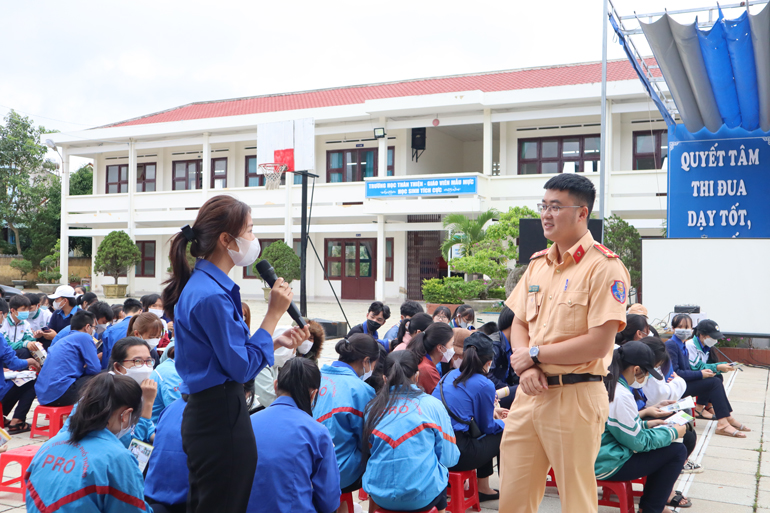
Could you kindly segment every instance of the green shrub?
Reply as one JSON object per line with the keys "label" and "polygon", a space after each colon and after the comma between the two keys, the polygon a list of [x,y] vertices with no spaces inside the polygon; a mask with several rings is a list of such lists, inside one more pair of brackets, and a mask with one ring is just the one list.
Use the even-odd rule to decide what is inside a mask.
{"label": "green shrub", "polygon": [[23,259],[15,259],[11,261],[10,266],[20,272],[21,280],[25,280],[26,275],[32,271],[33,265],[29,260]]}
{"label": "green shrub", "polygon": [[488,292],[488,298],[491,299],[496,299],[505,300],[507,299],[505,291],[506,290],[502,287],[498,287],[496,288],[491,288]]}
{"label": "green shrub", "polygon": [[94,263],[94,272],[101,273],[114,278],[114,283],[117,284],[119,275],[127,273],[130,267],[141,262],[141,253],[137,246],[128,234],[122,231],[112,231],[101,242],[97,251]]}
{"label": "green shrub", "polygon": [[457,304],[463,304],[467,299],[486,298],[487,283],[483,280],[477,280],[466,282],[462,277],[449,277],[447,278],[423,280],[422,292],[424,301],[432,303]]}
{"label": "green shrub", "polygon": [[[287,245],[284,241],[279,240],[272,243],[263,250],[261,255],[263,259],[268,261],[275,270],[277,276],[283,278],[288,283],[301,278],[300,271],[301,261],[292,248]],[[258,274],[255,264],[254,271]]]}

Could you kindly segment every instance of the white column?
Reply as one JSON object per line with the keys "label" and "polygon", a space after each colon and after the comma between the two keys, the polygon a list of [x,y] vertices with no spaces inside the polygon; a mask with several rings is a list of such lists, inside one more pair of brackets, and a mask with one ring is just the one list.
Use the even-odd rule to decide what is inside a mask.
{"label": "white column", "polygon": [[484,109],[483,118],[483,174],[488,175],[492,175],[493,155],[493,134],[491,118],[491,109]]}
{"label": "white column", "polygon": [[385,274],[386,252],[385,225],[385,219],[384,215],[377,215],[377,268],[376,291],[376,299],[380,301],[385,301],[385,288],[386,278]]}
{"label": "white column", "polygon": [[[128,233],[131,239],[135,241],[135,196],[137,180],[137,161],[136,142],[130,138],[129,145],[128,180],[128,196],[129,200],[128,217]],[[127,293],[129,295],[133,294],[135,290],[135,267],[131,266],[128,270],[127,275],[128,286]]]}
{"label": "white column", "polygon": [[60,249],[59,264],[61,276],[60,283],[64,284],[68,284],[68,258],[69,248],[68,225],[67,221],[68,217],[68,210],[67,205],[69,193],[69,152],[67,147],[61,147],[62,166],[61,187],[61,211],[60,230],[61,234],[60,239]]}
{"label": "white column", "polygon": [[615,169],[612,162],[613,158],[613,128],[612,101],[608,99],[606,103],[606,142],[605,147],[600,150],[606,152],[605,165],[605,186],[603,202],[602,201],[604,218],[606,219],[612,215],[610,201],[611,179],[611,173]]}
{"label": "white column", "polygon": [[98,194],[98,186],[99,178],[98,180],[99,175],[98,175],[100,167],[100,160],[101,156],[97,154],[93,160],[93,173],[92,188],[93,186],[92,194]]}
{"label": "white column", "polygon": [[500,176],[509,174],[507,166],[507,122],[503,121],[504,122],[500,122],[500,144],[499,148],[500,155],[499,159],[500,169]]}
{"label": "white column", "polygon": [[[387,136],[378,140],[378,177],[387,177]],[[386,117],[379,117],[379,127],[386,128]]]}
{"label": "white column", "polygon": [[202,189],[204,192],[204,200],[208,200],[211,182],[211,146],[209,140],[209,133],[204,133],[203,136],[202,170]]}

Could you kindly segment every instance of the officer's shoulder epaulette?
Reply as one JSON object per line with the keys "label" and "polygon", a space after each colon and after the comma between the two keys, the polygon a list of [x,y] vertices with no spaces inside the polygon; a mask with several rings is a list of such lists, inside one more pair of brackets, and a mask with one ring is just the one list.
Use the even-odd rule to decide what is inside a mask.
{"label": "officer's shoulder epaulette", "polygon": [[594,248],[595,248],[608,258],[619,258],[619,255],[618,255],[603,245],[599,243],[594,243]]}
{"label": "officer's shoulder epaulette", "polygon": [[547,254],[548,250],[549,249],[546,249],[542,250],[533,254],[530,258],[530,260],[532,260],[543,256]]}

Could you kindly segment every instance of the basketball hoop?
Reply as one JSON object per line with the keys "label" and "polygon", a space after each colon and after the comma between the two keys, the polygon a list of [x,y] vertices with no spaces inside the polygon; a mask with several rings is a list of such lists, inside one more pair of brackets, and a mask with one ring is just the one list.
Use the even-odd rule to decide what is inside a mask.
{"label": "basketball hoop", "polygon": [[288,168],[287,164],[273,163],[258,164],[258,168],[261,169],[265,179],[265,189],[272,190],[278,189],[281,183],[281,178],[283,174]]}

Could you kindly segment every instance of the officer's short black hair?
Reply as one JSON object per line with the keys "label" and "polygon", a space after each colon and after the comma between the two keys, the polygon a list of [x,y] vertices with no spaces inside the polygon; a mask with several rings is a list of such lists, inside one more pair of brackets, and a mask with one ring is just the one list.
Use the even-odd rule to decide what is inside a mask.
{"label": "officer's short black hair", "polygon": [[573,173],[562,173],[554,176],[546,182],[544,189],[566,191],[575,199],[577,203],[587,206],[589,215],[591,214],[596,195],[596,190],[591,180],[581,175]]}
{"label": "officer's short black hair", "polygon": [[88,311],[83,310],[79,310],[73,317],[71,323],[71,331],[79,331],[88,325],[95,325],[95,318],[94,314]]}
{"label": "officer's short black hair", "polygon": [[405,317],[411,317],[419,313],[425,312],[424,311],[421,305],[415,301],[408,300],[401,304],[400,310],[400,314]]}
{"label": "officer's short black hair", "polygon": [[30,306],[30,300],[23,295],[19,294],[11,297],[9,304],[10,309],[16,309]]}
{"label": "officer's short black hair", "polygon": [[133,298],[129,298],[124,301],[123,305],[123,309],[126,314],[133,314],[139,312],[143,310],[141,302],[138,300]]}
{"label": "officer's short black hair", "polygon": [[382,313],[385,320],[389,319],[391,314],[389,306],[385,305],[379,301],[374,301],[370,306],[368,311],[377,315]]}
{"label": "officer's short black hair", "polygon": [[498,323],[497,323],[499,331],[503,331],[511,327],[514,319],[514,312],[507,306],[503,306],[498,318]]}

